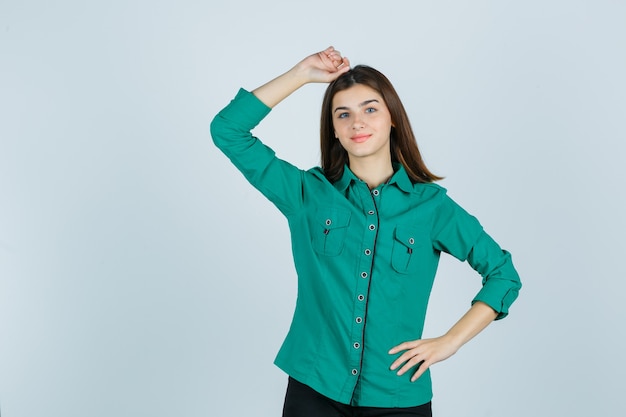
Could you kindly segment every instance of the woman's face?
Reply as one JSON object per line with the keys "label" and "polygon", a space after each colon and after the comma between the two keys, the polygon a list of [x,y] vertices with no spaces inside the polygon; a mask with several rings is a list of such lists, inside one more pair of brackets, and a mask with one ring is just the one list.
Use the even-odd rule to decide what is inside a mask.
{"label": "woman's face", "polygon": [[349,88],[336,93],[332,101],[332,116],[335,135],[348,154],[350,162],[355,162],[355,158],[367,158],[371,159],[390,158],[390,149],[389,145],[391,128],[393,126],[390,113],[383,99],[374,89],[362,84],[357,84]]}

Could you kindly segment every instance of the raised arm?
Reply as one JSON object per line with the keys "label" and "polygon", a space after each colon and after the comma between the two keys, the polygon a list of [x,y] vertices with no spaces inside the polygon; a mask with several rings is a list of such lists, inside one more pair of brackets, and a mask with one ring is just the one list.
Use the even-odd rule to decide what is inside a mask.
{"label": "raised arm", "polygon": [[253,135],[252,131],[265,116],[269,113],[270,109],[304,84],[316,82],[330,82],[349,70],[349,61],[333,48],[329,47],[324,51],[308,56],[297,64],[290,70],[252,92],[241,89],[233,100],[215,116],[211,124],[211,134],[215,144],[233,163],[252,185],[258,189],[285,214],[297,211],[302,203],[302,195],[299,191],[301,186],[302,176],[301,170],[287,162],[276,157],[275,152]]}
{"label": "raised arm", "polygon": [[302,86],[308,83],[326,83],[331,82],[350,69],[350,64],[348,58],[341,56],[340,52],[336,50],[331,46],[323,51],[316,53],[305,58],[288,71],[269,82],[254,90],[253,94],[268,107],[273,108],[292,93]]}

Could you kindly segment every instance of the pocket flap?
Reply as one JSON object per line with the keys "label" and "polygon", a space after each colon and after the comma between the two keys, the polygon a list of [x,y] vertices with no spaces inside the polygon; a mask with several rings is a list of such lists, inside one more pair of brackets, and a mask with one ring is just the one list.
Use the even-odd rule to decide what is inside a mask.
{"label": "pocket flap", "polygon": [[412,248],[416,246],[418,234],[416,229],[414,228],[402,226],[398,226],[395,230],[395,238],[398,242],[402,244],[408,248]]}
{"label": "pocket flap", "polygon": [[350,221],[350,212],[342,210],[326,208],[327,209],[319,209],[317,213],[317,220],[320,225],[326,229],[330,230],[338,228],[347,227]]}

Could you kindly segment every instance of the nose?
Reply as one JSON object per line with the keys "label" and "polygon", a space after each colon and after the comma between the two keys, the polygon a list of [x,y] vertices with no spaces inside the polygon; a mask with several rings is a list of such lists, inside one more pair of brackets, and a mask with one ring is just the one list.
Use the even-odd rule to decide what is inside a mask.
{"label": "nose", "polygon": [[353,123],[352,127],[355,131],[356,130],[363,128],[365,124],[360,115],[357,114],[353,119]]}

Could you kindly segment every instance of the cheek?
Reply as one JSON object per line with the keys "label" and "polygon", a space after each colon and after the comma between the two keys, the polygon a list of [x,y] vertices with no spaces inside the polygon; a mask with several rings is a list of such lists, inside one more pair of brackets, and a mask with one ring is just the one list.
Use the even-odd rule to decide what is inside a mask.
{"label": "cheek", "polygon": [[338,137],[337,142],[341,147],[342,148],[345,150],[346,149],[346,145],[342,139]]}
{"label": "cheek", "polygon": [[333,126],[335,137],[340,137],[344,131],[345,130],[341,125],[340,123],[334,123]]}

